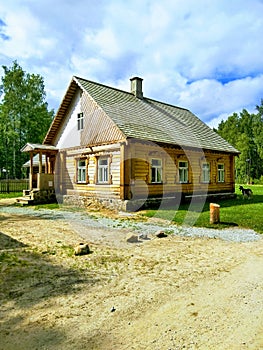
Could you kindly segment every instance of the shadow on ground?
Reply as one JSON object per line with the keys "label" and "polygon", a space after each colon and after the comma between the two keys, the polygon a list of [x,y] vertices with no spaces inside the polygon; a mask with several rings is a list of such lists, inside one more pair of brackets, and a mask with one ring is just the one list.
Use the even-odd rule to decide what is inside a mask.
{"label": "shadow on ground", "polygon": [[6,249],[9,249],[22,248],[27,246],[23,243],[1,232],[0,233],[0,252]]}
{"label": "shadow on ground", "polygon": [[[53,297],[60,296],[65,297],[76,294],[80,289],[84,287],[88,289],[104,278],[87,269],[83,270],[63,266],[56,264],[51,260],[51,255],[56,255],[56,250],[39,251],[11,237],[4,233],[0,232],[0,303],[1,305],[0,350],[27,349],[55,349],[59,343],[65,341],[65,335],[61,329],[56,329],[56,325],[50,326],[40,314],[39,319],[34,321],[29,326],[29,316],[26,311],[33,308],[40,303],[43,305],[42,315],[52,308]],[[23,337],[17,340],[14,336],[16,328],[23,329]],[[65,254],[72,254],[71,247],[65,247]]]}
{"label": "shadow on ground", "polygon": [[[26,307],[33,304],[53,296],[67,294],[75,292],[80,284],[86,284],[93,285],[101,279],[91,271],[85,270],[84,272],[77,269],[69,268],[52,263],[48,256],[56,254],[56,250],[46,250],[41,252],[29,247],[23,243],[16,240],[1,232],[0,233],[0,270],[1,274],[0,287],[0,298],[6,300],[12,299],[14,303],[21,307]],[[65,253],[71,254],[70,247],[64,247],[69,251]]]}

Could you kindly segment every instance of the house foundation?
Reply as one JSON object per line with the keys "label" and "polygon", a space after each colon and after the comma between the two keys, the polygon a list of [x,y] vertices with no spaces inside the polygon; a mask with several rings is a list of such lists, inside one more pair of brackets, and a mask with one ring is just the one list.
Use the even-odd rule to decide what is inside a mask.
{"label": "house foundation", "polygon": [[185,196],[179,193],[174,196],[159,198],[135,199],[128,200],[124,200],[113,198],[101,198],[88,196],[72,195],[65,195],[61,196],[59,202],[66,206],[71,206],[81,208],[97,208],[95,209],[105,208],[116,211],[120,211],[135,212],[141,209],[155,209],[171,207],[178,207],[182,203],[188,203],[193,201],[197,203],[203,203],[209,200],[228,199],[232,199],[236,197],[236,194],[231,192],[232,193],[221,193],[202,195],[189,195]]}

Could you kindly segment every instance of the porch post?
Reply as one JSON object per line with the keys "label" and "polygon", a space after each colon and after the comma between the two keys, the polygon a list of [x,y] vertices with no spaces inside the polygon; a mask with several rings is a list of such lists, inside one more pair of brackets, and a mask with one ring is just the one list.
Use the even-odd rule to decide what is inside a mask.
{"label": "porch post", "polygon": [[32,190],[33,188],[33,152],[30,152],[30,164],[29,179],[29,189]]}
{"label": "porch post", "polygon": [[42,153],[40,150],[39,155],[39,174],[43,173],[42,172]]}
{"label": "porch post", "polygon": [[39,151],[39,170],[37,178],[37,187],[38,189],[42,189],[42,175],[41,177],[42,173],[42,151]]}
{"label": "porch post", "polygon": [[48,157],[46,153],[45,156],[45,173],[48,174],[49,173],[48,164]]}

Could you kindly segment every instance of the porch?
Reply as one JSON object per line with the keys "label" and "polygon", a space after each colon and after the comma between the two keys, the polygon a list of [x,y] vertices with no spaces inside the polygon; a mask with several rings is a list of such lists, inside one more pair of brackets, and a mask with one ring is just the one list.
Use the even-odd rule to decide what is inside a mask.
{"label": "porch", "polygon": [[55,167],[56,155],[58,151],[55,147],[51,145],[47,145],[27,143],[21,150],[21,152],[29,152],[30,158],[28,163],[29,169],[29,188],[24,190],[23,191],[23,197],[16,200],[21,204],[40,203],[51,202],[55,201],[56,197],[55,194],[54,173]]}

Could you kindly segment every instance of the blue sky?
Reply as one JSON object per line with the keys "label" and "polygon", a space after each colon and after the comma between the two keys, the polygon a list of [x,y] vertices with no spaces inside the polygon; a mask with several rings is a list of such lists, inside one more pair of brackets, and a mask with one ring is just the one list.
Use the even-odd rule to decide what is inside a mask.
{"label": "blue sky", "polygon": [[[131,77],[138,76],[143,78],[143,91],[145,96],[190,109],[194,113],[211,127],[217,126],[220,121],[235,112],[239,113],[244,107],[252,113],[263,97],[263,0],[257,0],[128,0],[9,0],[0,2],[0,66],[4,65],[11,66],[16,59],[25,71],[42,75],[44,79],[49,107],[57,109],[73,75],[78,76],[129,91]],[[0,68],[0,76],[4,72]]]}

